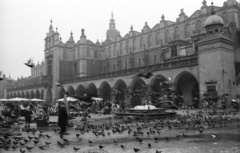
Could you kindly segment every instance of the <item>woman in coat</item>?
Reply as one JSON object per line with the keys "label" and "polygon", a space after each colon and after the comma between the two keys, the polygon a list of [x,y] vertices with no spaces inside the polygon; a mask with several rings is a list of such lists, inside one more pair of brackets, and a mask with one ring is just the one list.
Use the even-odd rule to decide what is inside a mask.
{"label": "woman in coat", "polygon": [[66,127],[68,124],[68,116],[66,108],[64,103],[60,103],[58,110],[59,111],[58,120],[58,125],[61,129],[60,134],[62,134],[66,132]]}
{"label": "woman in coat", "polygon": [[30,127],[30,125],[32,118],[32,112],[29,106],[27,107],[29,108],[25,109],[25,110],[23,114],[23,115],[25,118],[25,123],[26,123],[25,127]]}

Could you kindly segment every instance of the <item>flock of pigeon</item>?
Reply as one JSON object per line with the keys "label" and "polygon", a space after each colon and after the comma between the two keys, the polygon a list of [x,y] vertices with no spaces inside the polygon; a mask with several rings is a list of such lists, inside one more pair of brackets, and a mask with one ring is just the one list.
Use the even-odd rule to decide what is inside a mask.
{"label": "flock of pigeon", "polygon": [[[178,115],[174,118],[146,120],[129,120],[121,124],[117,122],[111,123],[107,123],[95,124],[88,121],[78,125],[74,125],[74,130],[68,130],[71,132],[58,136],[59,129],[56,127],[52,127],[53,131],[48,131],[44,132],[33,128],[22,128],[22,134],[18,136],[14,136],[10,133],[6,133],[0,136],[0,145],[4,151],[18,150],[22,153],[33,151],[48,150],[51,145],[60,149],[68,148],[72,146],[72,151],[77,152],[83,150],[84,146],[88,146],[89,148],[98,146],[99,151],[107,149],[108,145],[110,144],[114,145],[114,148],[119,148],[123,152],[129,149],[136,153],[143,151],[142,146],[146,149],[155,149],[155,153],[160,153],[164,151],[158,148],[159,141],[170,143],[179,140],[193,137],[204,134],[209,128],[221,128],[232,123],[240,123],[240,118],[236,116],[237,112],[233,112],[227,113],[223,112],[215,114],[208,110],[204,110],[196,113],[191,113],[189,112],[184,115]],[[175,135],[171,134],[173,130],[179,130],[179,129],[183,131]],[[130,146],[127,142],[134,142],[140,145]],[[198,133],[193,135],[190,131],[194,131]],[[216,137],[216,135],[211,135],[212,139]]]}

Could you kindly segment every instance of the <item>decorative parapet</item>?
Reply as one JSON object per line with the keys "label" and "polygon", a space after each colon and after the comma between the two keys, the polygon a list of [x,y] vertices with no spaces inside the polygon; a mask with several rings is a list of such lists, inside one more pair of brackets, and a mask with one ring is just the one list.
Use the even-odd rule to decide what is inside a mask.
{"label": "decorative parapet", "polygon": [[7,89],[7,92],[13,92],[17,91],[26,90],[38,88],[44,87],[44,84],[42,83],[38,84],[30,85],[27,86],[17,87]]}
{"label": "decorative parapet", "polygon": [[94,74],[87,76],[69,79],[67,80],[60,80],[61,84],[67,84],[71,83],[87,81],[91,80],[95,80],[107,78],[123,76],[130,75],[137,73],[143,70],[155,71],[171,69],[179,68],[184,67],[194,66],[198,65],[198,54],[191,54],[193,55],[179,57],[172,59],[171,58],[167,60],[163,63],[152,65],[135,68],[122,70],[98,74]]}

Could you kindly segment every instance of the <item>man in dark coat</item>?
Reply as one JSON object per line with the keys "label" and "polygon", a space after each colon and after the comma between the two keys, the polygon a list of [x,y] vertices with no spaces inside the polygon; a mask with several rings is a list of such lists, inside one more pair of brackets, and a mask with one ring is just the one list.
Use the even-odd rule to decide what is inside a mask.
{"label": "man in dark coat", "polygon": [[59,125],[61,129],[60,134],[62,134],[66,132],[66,127],[68,123],[68,116],[66,108],[64,103],[60,103],[59,106],[58,111],[59,109],[58,122],[58,127]]}
{"label": "man in dark coat", "polygon": [[23,116],[25,116],[25,123],[27,124],[24,126],[29,128],[30,126],[32,116],[30,115],[32,115],[32,111],[29,106],[24,110]]}

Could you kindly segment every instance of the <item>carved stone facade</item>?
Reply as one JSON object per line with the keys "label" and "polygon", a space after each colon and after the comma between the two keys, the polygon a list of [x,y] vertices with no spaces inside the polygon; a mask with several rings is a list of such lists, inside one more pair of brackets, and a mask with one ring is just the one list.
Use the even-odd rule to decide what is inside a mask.
{"label": "carved stone facade", "polygon": [[[135,86],[134,83],[141,83],[143,80],[133,80],[132,76],[138,72],[146,69],[154,71],[154,79],[151,81],[144,80],[145,85],[151,84],[149,91],[160,92],[160,87],[155,83],[159,84],[158,78],[163,81],[170,81],[177,93],[184,96],[186,103],[191,103],[194,96],[198,96],[202,100],[204,92],[208,92],[208,88],[204,83],[220,75],[219,73],[213,73],[215,69],[219,69],[219,63],[222,70],[230,69],[231,66],[236,68],[223,74],[225,75],[217,79],[216,89],[218,95],[231,92],[232,96],[240,95],[236,79],[239,78],[239,69],[240,57],[239,48],[240,40],[239,36],[240,22],[240,4],[235,0],[227,0],[222,7],[216,6],[208,6],[205,0],[203,0],[202,5],[192,15],[187,16],[182,8],[178,17],[175,22],[169,20],[162,14],[161,21],[151,28],[146,21],[141,31],[135,31],[132,25],[129,32],[122,37],[116,28],[116,24],[112,14],[107,32],[106,41],[94,43],[88,39],[83,28],[81,34],[79,41],[75,42],[71,31],[69,39],[66,43],[62,42],[59,32],[53,30],[52,21],[45,39],[45,50],[44,71],[43,75],[52,77],[44,77],[42,81],[48,82],[52,80],[52,84],[46,86],[44,91],[45,99],[52,99],[54,102],[59,96],[59,89],[54,85],[57,81],[63,83],[65,88],[60,91],[67,90],[74,87],[80,93],[79,87],[94,91],[94,93],[100,93],[104,95],[103,91],[95,91],[115,86],[120,90],[120,86],[126,88],[131,86],[139,90],[140,86]],[[219,61],[223,60],[228,57],[228,64]],[[9,90],[10,94],[18,90]],[[109,85],[104,85],[108,82],[113,82]],[[51,97],[46,98],[51,91]],[[210,15],[213,11],[216,15]],[[122,85],[118,85],[120,81]],[[215,28],[217,23],[218,28]],[[172,80],[167,79],[170,77]]]}

